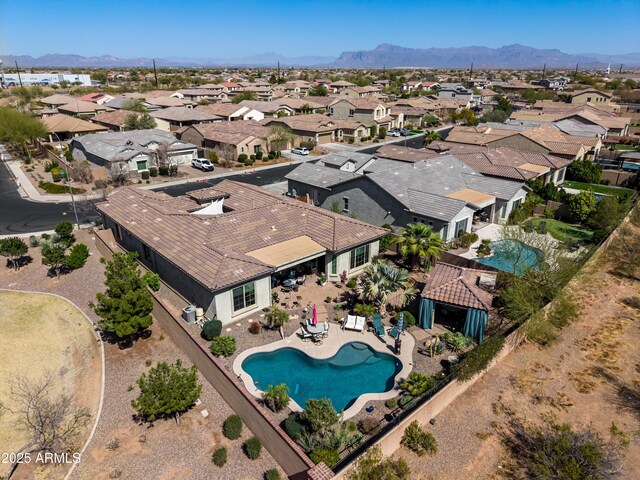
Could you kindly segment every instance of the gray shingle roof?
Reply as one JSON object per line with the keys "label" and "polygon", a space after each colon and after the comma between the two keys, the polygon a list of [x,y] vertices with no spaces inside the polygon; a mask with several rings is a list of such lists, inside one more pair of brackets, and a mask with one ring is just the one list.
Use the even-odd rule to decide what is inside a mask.
{"label": "gray shingle roof", "polygon": [[286,179],[296,181],[317,187],[328,188],[333,186],[353,179],[358,176],[353,173],[342,171],[338,169],[318,165],[310,163],[303,163],[285,176]]}
{"label": "gray shingle roof", "polygon": [[339,168],[349,161],[354,162],[356,170],[371,160],[375,156],[370,154],[355,152],[335,152],[337,153],[332,153],[321,158],[320,161],[326,165]]}

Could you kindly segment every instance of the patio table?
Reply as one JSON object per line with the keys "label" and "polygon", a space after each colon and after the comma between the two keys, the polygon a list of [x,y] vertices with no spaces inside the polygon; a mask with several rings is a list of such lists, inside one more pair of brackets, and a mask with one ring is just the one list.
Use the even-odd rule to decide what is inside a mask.
{"label": "patio table", "polygon": [[290,279],[286,279],[282,281],[282,285],[286,287],[292,287],[292,286],[297,284],[295,277]]}
{"label": "patio table", "polygon": [[324,332],[325,331],[325,327],[324,323],[319,323],[316,325],[307,325],[306,328],[307,331],[312,334],[319,334]]}

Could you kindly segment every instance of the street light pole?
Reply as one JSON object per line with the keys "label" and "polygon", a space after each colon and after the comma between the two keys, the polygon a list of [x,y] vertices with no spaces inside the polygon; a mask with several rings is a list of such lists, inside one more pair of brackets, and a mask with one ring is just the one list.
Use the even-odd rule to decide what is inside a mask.
{"label": "street light pole", "polygon": [[77,228],[80,229],[80,226],[76,207],[73,193],[73,189],[72,187],[65,156],[63,152],[63,149],[60,137],[54,132],[51,133],[57,138],[60,153],[60,157],[65,169],[65,173],[66,179],[69,189],[75,220]]}

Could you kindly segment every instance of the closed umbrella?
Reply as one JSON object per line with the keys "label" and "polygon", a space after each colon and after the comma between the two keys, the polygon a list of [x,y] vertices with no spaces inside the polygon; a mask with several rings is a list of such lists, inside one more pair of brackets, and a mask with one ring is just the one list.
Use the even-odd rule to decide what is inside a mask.
{"label": "closed umbrella", "polygon": [[317,312],[317,307],[315,303],[313,306],[313,310],[312,323],[315,325],[317,325],[318,321]]}
{"label": "closed umbrella", "polygon": [[397,326],[399,332],[403,331],[404,327],[404,323],[403,312],[400,312]]}

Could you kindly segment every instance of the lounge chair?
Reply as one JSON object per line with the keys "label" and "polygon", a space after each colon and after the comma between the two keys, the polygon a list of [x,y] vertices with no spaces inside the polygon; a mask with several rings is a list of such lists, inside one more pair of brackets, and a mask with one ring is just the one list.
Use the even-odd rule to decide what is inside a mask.
{"label": "lounge chair", "polygon": [[354,329],[354,330],[362,332],[364,332],[365,327],[366,325],[366,321],[365,317],[359,316],[357,317],[356,318],[356,323]]}
{"label": "lounge chair", "polygon": [[391,328],[389,332],[389,336],[394,339],[395,339],[402,333],[402,329],[398,328],[398,326],[395,326]]}
{"label": "lounge chair", "polygon": [[349,314],[345,320],[344,319],[343,325],[343,329],[351,329],[351,330],[355,329],[356,321],[356,316],[350,315]]}
{"label": "lounge chair", "polygon": [[375,334],[379,336],[384,336],[385,332],[385,331],[384,327],[382,323],[381,316],[378,312],[372,316],[373,328]]}
{"label": "lounge chair", "polygon": [[304,327],[301,327],[301,331],[299,334],[299,335],[303,342],[304,341],[308,341],[308,340],[313,338],[313,335],[307,331]]}

